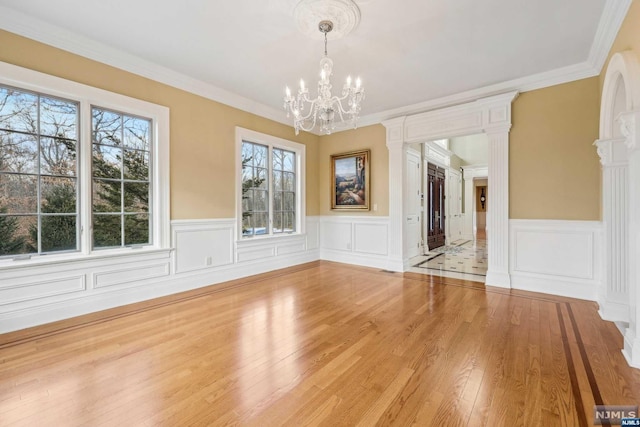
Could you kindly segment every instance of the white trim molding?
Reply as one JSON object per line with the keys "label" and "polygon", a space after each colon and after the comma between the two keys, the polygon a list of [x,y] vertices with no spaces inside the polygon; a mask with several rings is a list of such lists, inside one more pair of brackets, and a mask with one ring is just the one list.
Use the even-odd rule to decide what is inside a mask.
{"label": "white trim molding", "polygon": [[487,208],[489,264],[487,275],[487,285],[510,288],[509,269],[509,228],[508,224],[509,210],[509,168],[509,131],[511,127],[511,106],[518,94],[516,91],[499,95],[456,106],[410,116],[397,118],[382,123],[387,129],[387,146],[389,150],[389,158],[390,254],[390,270],[403,271],[408,268],[408,257],[403,245],[405,229],[406,200],[403,199],[405,180],[405,163],[409,144],[429,142],[433,140],[480,133],[486,133],[489,139],[489,158],[488,171],[492,194]]}
{"label": "white trim molding", "polygon": [[631,366],[640,367],[640,265],[637,261],[640,257],[640,145],[638,141],[640,137],[640,61],[633,51],[614,53],[608,64],[602,92],[600,118],[600,138],[595,143],[601,161],[603,173],[603,220],[605,225],[604,234],[604,264],[605,280],[599,291],[600,314],[604,319],[616,321],[625,325],[623,354]]}
{"label": "white trim molding", "polygon": [[249,239],[237,241],[235,237],[236,218],[185,220],[171,221],[171,233],[174,250],[138,250],[98,257],[90,257],[68,262],[44,263],[26,268],[0,269],[0,333],[4,333],[181,292],[317,260],[319,259],[319,217],[306,217],[306,234]]}
{"label": "white trim molding", "polygon": [[527,220],[515,220],[510,220],[510,259],[512,288],[577,298],[595,301],[598,289],[602,282],[601,266],[602,224],[596,221]]}

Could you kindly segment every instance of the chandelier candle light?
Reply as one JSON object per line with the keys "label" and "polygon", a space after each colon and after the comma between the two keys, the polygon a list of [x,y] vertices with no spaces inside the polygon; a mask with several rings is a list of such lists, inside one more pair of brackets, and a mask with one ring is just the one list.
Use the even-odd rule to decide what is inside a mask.
{"label": "chandelier candle light", "polygon": [[[348,77],[342,91],[342,97],[332,96],[331,92],[332,86],[330,80],[332,74],[333,62],[327,55],[327,34],[333,30],[333,22],[326,20],[319,22],[319,29],[324,35],[325,49],[324,56],[320,62],[320,79],[318,83],[318,96],[312,100],[309,96],[309,91],[301,78],[297,96],[293,96],[290,90],[287,86],[284,101],[284,107],[289,118],[292,113],[294,120],[294,126],[296,135],[302,130],[309,132],[317,125],[319,125],[320,133],[329,134],[334,130],[337,124],[347,124],[357,128],[357,121],[361,107],[361,102],[364,98],[364,89],[358,76],[353,86],[351,76]],[[342,105],[346,100],[347,108]]]}

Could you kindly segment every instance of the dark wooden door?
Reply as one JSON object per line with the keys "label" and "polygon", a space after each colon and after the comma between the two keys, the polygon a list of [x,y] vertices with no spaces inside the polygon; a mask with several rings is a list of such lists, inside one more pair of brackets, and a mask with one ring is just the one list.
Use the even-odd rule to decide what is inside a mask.
{"label": "dark wooden door", "polygon": [[427,243],[429,250],[445,245],[445,176],[445,170],[429,162],[427,170],[427,204],[428,228]]}

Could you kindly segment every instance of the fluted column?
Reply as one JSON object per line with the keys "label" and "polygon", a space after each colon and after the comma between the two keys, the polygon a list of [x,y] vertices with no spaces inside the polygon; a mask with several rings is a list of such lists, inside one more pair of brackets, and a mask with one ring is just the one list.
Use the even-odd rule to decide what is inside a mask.
{"label": "fluted column", "polygon": [[604,251],[603,282],[598,293],[598,300],[601,317],[606,320],[628,322],[629,317],[629,220],[628,156],[624,137],[605,140],[599,140],[595,142],[602,167],[603,193],[602,197],[605,250]]}
{"label": "fluted column", "polygon": [[509,135],[510,125],[485,129],[489,142],[488,181],[491,193],[488,198],[487,217],[488,229],[492,231],[487,233],[488,257],[487,285],[508,288],[512,287],[509,272]]}
{"label": "fluted column", "polygon": [[640,144],[638,140],[640,136],[640,111],[629,111],[618,116],[618,123],[625,138],[624,142],[628,153],[628,210],[629,240],[628,244],[629,256],[628,276],[629,290],[629,326],[625,335],[625,340],[623,352],[632,366],[640,368],[640,264],[639,260],[640,256]]}
{"label": "fluted column", "polygon": [[405,118],[403,117],[382,122],[387,131],[387,146],[389,153],[389,252],[388,269],[392,271],[403,271],[408,260],[405,259],[404,242],[405,225],[404,194],[405,181],[404,178],[404,168],[406,161],[406,149],[404,146],[404,126]]}

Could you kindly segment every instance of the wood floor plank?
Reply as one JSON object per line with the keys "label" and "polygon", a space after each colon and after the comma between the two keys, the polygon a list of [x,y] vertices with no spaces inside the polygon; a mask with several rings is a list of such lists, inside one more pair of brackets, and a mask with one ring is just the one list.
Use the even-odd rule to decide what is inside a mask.
{"label": "wood floor plank", "polygon": [[398,274],[328,262],[316,262],[152,301],[0,336],[0,426],[109,426],[126,425],[327,426],[386,425],[446,426],[577,425],[588,420],[597,395],[607,404],[637,404],[640,399],[640,371],[628,367],[620,351],[622,340],[615,326],[599,319],[596,304],[567,298],[484,287],[473,282],[414,274]]}

